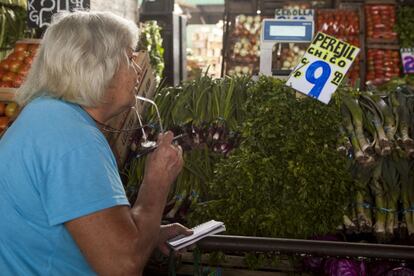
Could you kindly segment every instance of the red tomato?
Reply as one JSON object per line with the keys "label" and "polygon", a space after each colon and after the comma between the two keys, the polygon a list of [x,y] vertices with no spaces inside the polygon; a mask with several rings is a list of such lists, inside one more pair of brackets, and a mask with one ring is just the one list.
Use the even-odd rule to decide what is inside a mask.
{"label": "red tomato", "polygon": [[8,72],[4,74],[2,78],[2,81],[5,82],[13,82],[15,79],[17,75],[17,74],[12,72]]}
{"label": "red tomato", "polygon": [[6,127],[7,129],[7,127],[9,123],[9,118],[6,116],[1,116],[0,119],[0,130],[4,130]]}
{"label": "red tomato", "polygon": [[40,45],[36,43],[32,43],[34,44],[29,44],[28,47],[28,51],[33,52],[31,53],[35,53],[38,49]]}
{"label": "red tomato", "polygon": [[26,51],[28,47],[28,44],[24,43],[17,43],[14,48],[14,51],[17,52],[22,51]]}
{"label": "red tomato", "polygon": [[21,86],[23,82],[24,81],[23,76],[19,75],[17,76],[16,76],[13,82],[13,87],[17,88]]}
{"label": "red tomato", "polygon": [[18,74],[22,76],[27,76],[28,72],[30,68],[30,64],[22,64],[20,68],[19,69]]}
{"label": "red tomato", "polygon": [[10,60],[6,59],[0,62],[0,68],[6,71],[8,71],[10,67]]}
{"label": "red tomato", "polygon": [[22,62],[18,60],[12,60],[9,64],[9,70],[12,72],[16,73],[18,72],[20,67],[21,67]]}
{"label": "red tomato", "polygon": [[15,52],[15,53],[17,60],[23,61],[26,57],[26,51],[21,51],[19,52]]}
{"label": "red tomato", "polygon": [[24,63],[27,64],[31,65],[33,61],[33,57],[32,56],[28,56],[30,57],[27,57],[24,59]]}

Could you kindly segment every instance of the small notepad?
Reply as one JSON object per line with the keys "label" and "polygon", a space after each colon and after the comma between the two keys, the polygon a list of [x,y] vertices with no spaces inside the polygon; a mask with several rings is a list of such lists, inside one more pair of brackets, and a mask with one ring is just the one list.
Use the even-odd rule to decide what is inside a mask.
{"label": "small notepad", "polygon": [[223,222],[211,220],[190,229],[193,230],[193,234],[189,236],[180,235],[174,238],[167,241],[167,244],[174,250],[179,250],[192,244],[196,242],[205,237],[219,233],[225,231],[225,226]]}

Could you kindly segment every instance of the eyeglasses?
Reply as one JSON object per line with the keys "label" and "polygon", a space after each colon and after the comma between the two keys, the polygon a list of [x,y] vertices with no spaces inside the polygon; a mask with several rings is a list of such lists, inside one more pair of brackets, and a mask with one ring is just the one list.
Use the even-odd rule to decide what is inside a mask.
{"label": "eyeglasses", "polygon": [[141,127],[143,141],[141,142],[141,146],[145,148],[153,147],[157,144],[155,143],[157,142],[148,140],[148,137],[145,132],[144,127],[145,127],[142,121],[142,119],[137,109],[138,104],[138,100],[150,103],[155,109],[156,110],[157,118],[159,125],[160,133],[164,133],[164,129],[162,123],[162,121],[158,107],[155,102],[147,98],[137,95],[136,96],[136,107],[135,107],[134,107],[136,115],[137,115],[138,121]]}
{"label": "eyeglasses", "polygon": [[138,53],[137,52],[133,52],[131,56],[132,57],[128,57],[129,63],[130,61],[130,67],[132,64],[132,67],[135,72],[137,76],[141,74],[143,70],[141,66],[137,64],[137,61],[136,63],[135,59],[138,55]]}

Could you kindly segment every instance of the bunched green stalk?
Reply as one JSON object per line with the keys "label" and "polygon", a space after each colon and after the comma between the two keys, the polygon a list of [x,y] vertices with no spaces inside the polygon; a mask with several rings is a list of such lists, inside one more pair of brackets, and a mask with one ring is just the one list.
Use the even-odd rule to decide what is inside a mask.
{"label": "bunched green stalk", "polygon": [[342,116],[343,124],[347,131],[349,136],[350,136],[350,140],[353,148],[354,159],[361,163],[365,161],[367,159],[366,158],[363,152],[360,147],[358,140],[356,136],[354,127],[351,120],[351,116],[348,110],[345,106],[341,105],[341,112]]}
{"label": "bunched green stalk", "polygon": [[366,138],[364,134],[363,121],[363,113],[359,105],[357,100],[353,98],[349,95],[344,95],[343,98],[343,102],[348,109],[351,115],[352,119],[352,123],[354,127],[355,131],[356,139],[357,139],[361,149],[364,153],[371,154],[373,153],[372,148],[370,144],[368,143]]}
{"label": "bunched green stalk", "polygon": [[359,230],[360,232],[367,233],[371,232],[373,224],[372,221],[372,207],[373,205],[370,198],[370,194],[368,185],[371,178],[374,167],[361,166],[357,162],[353,167],[353,174],[354,178],[357,182],[358,188],[355,192],[356,194],[356,208]]}
{"label": "bunched green stalk", "polygon": [[379,241],[385,241],[385,237],[386,211],[385,213],[386,206],[385,191],[383,186],[383,182],[381,177],[382,173],[382,159],[379,159],[373,171],[372,180],[371,178],[370,187],[372,192],[375,200],[376,209],[375,212],[375,219],[374,232],[376,236]]}
{"label": "bunched green stalk", "polygon": [[387,239],[389,240],[398,229],[398,201],[400,194],[400,190],[399,173],[397,169],[397,163],[399,158],[395,152],[392,156],[385,158],[382,164],[382,178],[384,183],[384,187],[386,195],[386,199],[387,203],[386,208],[388,210],[387,214],[386,223],[386,229]]}

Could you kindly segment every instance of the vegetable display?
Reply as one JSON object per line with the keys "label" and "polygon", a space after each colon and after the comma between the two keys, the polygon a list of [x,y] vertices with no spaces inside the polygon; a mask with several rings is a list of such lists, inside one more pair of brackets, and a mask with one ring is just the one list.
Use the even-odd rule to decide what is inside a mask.
{"label": "vegetable display", "polygon": [[288,237],[305,238],[318,234],[327,233],[336,227],[342,220],[342,209],[352,184],[346,165],[345,159],[336,153],[334,145],[337,138],[337,129],[341,122],[340,110],[333,104],[328,106],[306,97],[297,97],[293,90],[285,86],[283,82],[270,77],[262,77],[249,91],[249,96],[246,105],[246,117],[241,126],[241,145],[226,158],[215,164],[215,172],[208,186],[208,197],[198,204],[191,216],[192,223],[210,218],[225,221],[228,234],[273,237]]}
{"label": "vegetable display", "polygon": [[289,42],[288,47],[283,47],[282,49],[280,59],[281,57],[281,66],[280,66],[282,70],[293,70],[300,61],[300,60],[303,56],[305,54],[306,48],[307,45],[291,43],[290,44]]}
{"label": "vegetable display", "polygon": [[259,45],[260,47],[260,36],[262,17],[258,15],[254,16],[241,14],[235,18],[234,26],[230,34],[230,44],[229,57],[227,69],[227,73],[230,75],[248,75],[257,74],[258,72],[260,52]]}
{"label": "vegetable display", "polygon": [[398,8],[397,19],[397,23],[395,27],[396,32],[398,33],[399,39],[400,44],[402,48],[409,48],[414,47],[414,34],[413,30],[414,26],[414,7],[410,6],[402,6]]}
{"label": "vegetable display", "polygon": [[368,49],[367,54],[367,65],[366,80],[368,85],[380,85],[391,80],[392,78],[399,77],[401,73],[400,65],[401,61],[399,51],[395,50],[375,49]]}
{"label": "vegetable display", "polygon": [[0,138],[2,133],[8,126],[9,126],[16,116],[18,112],[19,108],[15,102],[1,102],[0,100]]}
{"label": "vegetable display", "polygon": [[[359,14],[357,10],[342,9],[330,10],[325,10],[321,9],[317,11],[316,30],[333,36],[339,39],[361,48],[360,35],[360,29]],[[347,75],[353,85],[357,79],[360,79],[360,60],[358,56],[349,70]]]}
{"label": "vegetable display", "polygon": [[140,29],[141,30],[139,43],[138,44],[138,50],[144,50],[148,52],[150,57],[150,62],[155,72],[157,83],[160,83],[165,65],[164,64],[164,49],[162,46],[161,28],[156,21],[146,21],[145,23],[141,24]]}
{"label": "vegetable display", "polygon": [[[4,58],[5,55],[7,55],[9,49],[11,49],[17,41],[23,38],[25,29],[27,13],[26,10],[26,5],[19,5],[13,6],[9,1],[8,5],[0,4],[0,59]],[[22,3],[22,1],[13,1],[17,4]]]}
{"label": "vegetable display", "polygon": [[[343,238],[368,237],[370,242],[406,242],[413,241],[414,225],[413,207],[414,201],[414,151],[413,134],[414,96],[410,87],[411,79],[396,80],[378,89],[371,88],[367,91],[355,91],[348,87],[340,87],[331,104],[327,105],[296,93],[283,82],[270,77],[260,77],[256,83],[247,77],[227,77],[220,79],[202,76],[192,81],[183,82],[180,86],[160,89],[155,97],[165,129],[171,129],[176,135],[184,132],[187,136],[179,142],[184,150],[185,167],[173,186],[163,217],[164,222],[179,222],[192,226],[211,218],[225,221],[228,234],[255,236],[308,238],[332,232],[340,233]],[[385,275],[392,270],[405,272],[400,263],[377,263],[372,260],[340,259],[330,257],[306,256],[306,266],[319,275]],[[128,177],[126,188],[128,196],[133,202],[143,175],[145,158],[131,158],[129,169],[124,172]],[[155,138],[159,128],[154,110],[149,109],[144,122],[150,123],[146,130],[151,140]],[[132,157],[141,151],[138,146]],[[248,264],[257,265],[252,258]],[[140,138],[138,134],[136,144],[140,144]]]}
{"label": "vegetable display", "polygon": [[5,4],[3,5],[14,6],[19,7],[25,9],[27,8],[27,1],[25,0],[0,0],[0,5]]}
{"label": "vegetable display", "polygon": [[38,43],[29,43],[22,41],[17,43],[16,43],[12,52],[5,59],[0,62],[0,87],[13,87],[15,88],[20,87],[29,70],[39,45]]}
{"label": "vegetable display", "polygon": [[414,91],[406,85],[390,87],[382,91],[373,90],[352,95],[349,91],[342,91],[343,104],[342,109],[344,129],[339,149],[352,158],[351,171],[359,186],[354,195],[354,200],[350,207],[350,211],[345,224],[347,231],[352,232],[369,233],[374,232],[376,239],[381,242],[386,242],[404,236],[406,231],[412,240],[414,236],[413,204],[414,196],[414,164],[413,160],[414,154],[414,143],[412,138],[414,134],[413,108]]}
{"label": "vegetable display", "polygon": [[[170,129],[177,135],[183,133],[187,134],[181,144],[184,150],[185,165],[183,171],[178,178],[171,193],[169,203],[165,211],[165,218],[174,221],[181,221],[186,219],[191,203],[197,202],[200,196],[205,197],[207,193],[207,181],[213,177],[213,165],[219,160],[225,157],[237,146],[239,139],[235,130],[238,123],[244,120],[244,113],[242,109],[245,102],[247,88],[253,84],[249,77],[228,77],[221,79],[214,79],[205,75],[195,80],[185,82],[179,87],[162,88],[156,95],[154,100],[159,107],[164,128]],[[134,198],[138,189],[137,183],[141,183],[144,166],[144,158],[137,159],[133,158],[127,171],[128,181],[126,188],[130,198]],[[157,122],[155,110],[148,110],[145,121],[152,122]],[[154,123],[147,133],[150,139],[155,139],[158,127]],[[136,140],[138,145],[141,138],[139,131]],[[142,150],[138,147],[133,156]]]}
{"label": "vegetable display", "polygon": [[365,8],[366,24],[367,38],[376,39],[394,40],[397,39],[397,33],[393,30],[396,22],[396,10],[395,5],[366,5]]}

